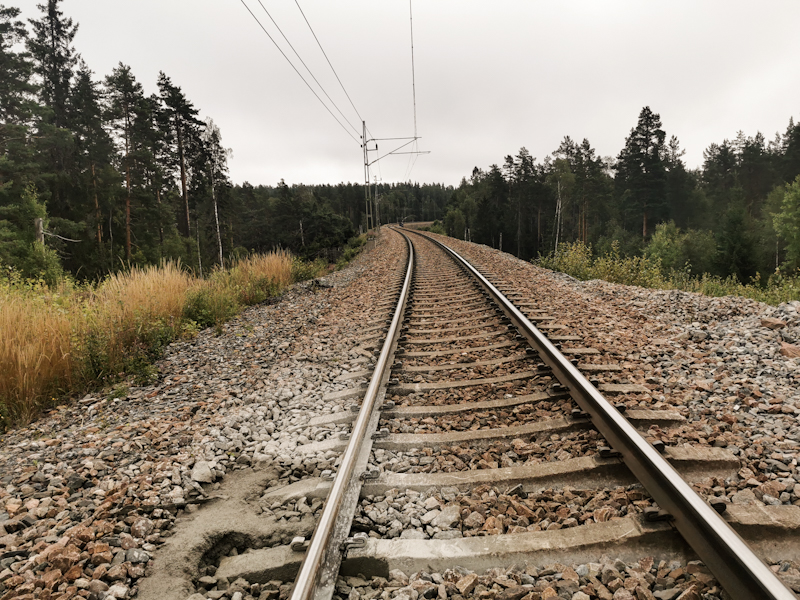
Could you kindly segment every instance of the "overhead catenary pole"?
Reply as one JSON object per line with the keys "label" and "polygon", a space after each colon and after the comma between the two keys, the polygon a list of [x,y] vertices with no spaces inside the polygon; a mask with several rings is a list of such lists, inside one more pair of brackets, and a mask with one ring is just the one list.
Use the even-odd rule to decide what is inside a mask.
{"label": "overhead catenary pole", "polygon": [[367,150],[367,142],[365,121],[362,120],[362,145],[364,162],[365,192],[365,205],[366,227],[368,231],[371,228],[370,223],[371,208],[370,197],[369,168],[369,164]]}

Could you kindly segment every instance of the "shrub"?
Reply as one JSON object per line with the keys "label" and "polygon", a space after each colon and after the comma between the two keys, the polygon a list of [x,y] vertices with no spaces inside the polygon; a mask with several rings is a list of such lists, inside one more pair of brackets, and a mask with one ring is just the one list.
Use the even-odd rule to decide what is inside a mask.
{"label": "shrub", "polygon": [[297,282],[314,279],[323,275],[327,268],[327,264],[320,259],[310,262],[295,258],[292,263],[292,267],[291,271],[292,275],[292,281]]}
{"label": "shrub", "polygon": [[364,234],[353,237],[349,239],[339,259],[336,264],[336,268],[339,269],[343,268],[357,256],[361,253],[367,241],[367,236]]}
{"label": "shrub", "polygon": [[[580,280],[599,279],[615,283],[660,289],[677,289],[715,297],[735,295],[774,305],[794,300],[800,300],[800,270],[791,275],[785,275],[778,269],[764,282],[758,274],[745,285],[733,274],[725,278],[710,274],[693,275],[689,263],[682,269],[663,269],[660,260],[652,257],[622,256],[618,244],[612,243],[610,251],[593,260],[591,248],[579,242],[560,244],[558,252],[537,258],[534,262],[540,267],[566,273]],[[697,232],[697,237],[707,243],[710,238]]]}

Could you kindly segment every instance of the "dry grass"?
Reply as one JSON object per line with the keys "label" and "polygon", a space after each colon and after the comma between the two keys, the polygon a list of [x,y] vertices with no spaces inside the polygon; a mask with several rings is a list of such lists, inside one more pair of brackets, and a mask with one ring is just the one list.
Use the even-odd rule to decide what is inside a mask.
{"label": "dry grass", "polygon": [[76,369],[75,337],[73,324],[74,314],[69,305],[65,306],[47,290],[34,285],[18,288],[0,283],[0,430],[7,422],[25,421],[32,417],[41,401],[48,399],[73,386]]}
{"label": "dry grass", "polygon": [[177,263],[131,269],[111,276],[97,286],[75,287],[65,284],[55,291],[39,282],[26,282],[15,279],[0,280],[0,431],[14,424],[29,421],[45,406],[65,394],[81,392],[131,374],[145,376],[151,374],[151,362],[170,341],[199,326],[220,325],[245,306],[255,304],[279,293],[293,281],[293,259],[286,251],[245,258],[230,270],[215,272],[209,280],[195,278]]}

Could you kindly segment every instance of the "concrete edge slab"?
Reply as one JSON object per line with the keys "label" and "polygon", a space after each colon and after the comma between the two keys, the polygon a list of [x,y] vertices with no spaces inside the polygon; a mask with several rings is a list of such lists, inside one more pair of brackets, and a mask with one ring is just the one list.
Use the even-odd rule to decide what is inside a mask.
{"label": "concrete edge slab", "polygon": [[644,555],[672,558],[692,553],[685,543],[666,523],[649,524],[638,518],[627,517],[602,523],[597,523],[559,530],[441,540],[368,539],[365,547],[351,550],[342,567],[343,575],[365,572],[387,575],[390,569],[399,569],[409,574],[422,570],[441,571],[458,565],[477,572],[498,566],[506,566],[516,563],[550,564],[555,562],[572,564],[596,560],[602,554],[613,550],[614,555],[624,560],[636,560]]}
{"label": "concrete edge slab", "polygon": [[296,576],[304,557],[304,552],[295,552],[288,546],[279,546],[272,548],[256,550],[236,556],[223,558],[215,574],[218,579],[224,577],[231,581],[241,577],[252,583],[266,583],[272,580],[292,581]]}

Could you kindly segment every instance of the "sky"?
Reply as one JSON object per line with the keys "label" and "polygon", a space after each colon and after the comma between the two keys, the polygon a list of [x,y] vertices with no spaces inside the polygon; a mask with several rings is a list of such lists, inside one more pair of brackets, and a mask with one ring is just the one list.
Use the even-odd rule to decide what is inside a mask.
{"label": "sky", "polygon": [[[490,0],[412,0],[418,148],[431,154],[388,156],[371,167],[371,177],[385,182],[412,181],[456,185],[477,166],[486,169],[525,147],[541,162],[568,135],[578,142],[586,137],[600,156],[617,156],[644,105],[660,115],[667,136],[678,136],[688,168],[701,167],[707,145],[760,131],[769,141],[786,130],[790,116],[800,120],[800,2],[793,0],[742,1],[738,0]],[[409,0],[62,0],[62,11],[81,25],[73,44],[99,79],[121,62],[129,65],[147,93],[155,93],[158,73],[164,71],[198,109],[220,127],[224,145],[233,150],[228,169],[233,182],[272,185],[280,181],[310,184],[364,181],[363,156],[359,138],[363,118],[373,138],[414,136]],[[338,118],[344,123],[276,29],[266,9],[352,126],[337,123],[255,21],[245,3]],[[38,17],[37,0],[4,0],[4,5],[21,7],[24,18]],[[297,7],[301,7],[352,101],[353,109]],[[380,155],[405,142],[378,141]]]}

